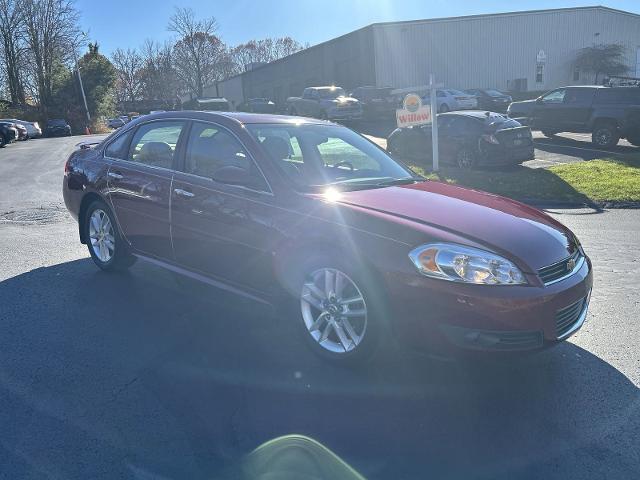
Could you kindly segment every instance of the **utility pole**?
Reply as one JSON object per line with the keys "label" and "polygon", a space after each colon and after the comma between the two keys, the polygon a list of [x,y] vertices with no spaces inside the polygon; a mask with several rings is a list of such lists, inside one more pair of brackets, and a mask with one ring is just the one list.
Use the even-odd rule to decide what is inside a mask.
{"label": "utility pole", "polygon": [[82,96],[86,114],[87,120],[87,128],[91,121],[91,118],[88,107],[85,93],[79,66],[77,54],[75,48],[73,48],[74,54],[76,69],[78,76],[80,88]]}

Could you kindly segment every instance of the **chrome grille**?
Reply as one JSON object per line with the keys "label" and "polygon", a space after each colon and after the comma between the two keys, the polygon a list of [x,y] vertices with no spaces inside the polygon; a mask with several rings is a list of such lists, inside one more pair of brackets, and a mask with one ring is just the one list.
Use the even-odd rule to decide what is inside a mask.
{"label": "chrome grille", "polygon": [[568,275],[578,266],[579,266],[583,258],[584,258],[579,248],[576,248],[575,252],[567,258],[548,266],[542,268],[538,270],[538,274],[544,284],[548,284],[558,280]]}
{"label": "chrome grille", "polygon": [[585,308],[586,308],[586,297],[566,307],[557,311],[556,316],[556,333],[558,338],[560,338],[567,334],[574,326],[579,319]]}

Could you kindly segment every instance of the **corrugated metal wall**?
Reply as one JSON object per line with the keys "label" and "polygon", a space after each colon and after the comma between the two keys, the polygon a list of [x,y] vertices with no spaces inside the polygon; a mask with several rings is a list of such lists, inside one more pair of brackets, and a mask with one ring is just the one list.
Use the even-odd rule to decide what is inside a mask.
{"label": "corrugated metal wall", "polygon": [[243,83],[243,92],[246,99],[260,97],[270,98],[277,103],[284,103],[287,97],[301,95],[304,88],[308,86],[337,85],[348,89],[361,85],[371,85],[375,83],[375,71],[373,61],[374,55],[372,29],[368,27],[315,46],[280,60],[247,72],[238,77],[222,82],[224,91],[227,92],[227,83],[235,82],[237,78],[241,78]]}
{"label": "corrugated metal wall", "polygon": [[[589,83],[593,80],[582,72],[578,80],[573,77],[573,62],[578,49],[597,43],[622,43],[627,47],[629,66],[634,70],[636,50],[640,45],[640,16],[616,12],[595,7],[555,11],[460,18],[373,26],[375,50],[376,84],[403,87],[426,84],[430,73],[435,73],[438,80],[453,88],[492,87],[506,90],[513,89],[515,79],[526,78],[527,90],[544,90],[571,83]],[[537,82],[538,53],[542,50],[545,54],[543,81]]]}
{"label": "corrugated metal wall", "polygon": [[[238,75],[239,76],[232,77],[218,84],[218,92],[219,96],[224,97],[235,107],[242,103],[244,98],[243,89],[243,83],[242,76]],[[213,85],[205,88],[203,93],[205,97],[212,97],[217,96],[215,85]]]}

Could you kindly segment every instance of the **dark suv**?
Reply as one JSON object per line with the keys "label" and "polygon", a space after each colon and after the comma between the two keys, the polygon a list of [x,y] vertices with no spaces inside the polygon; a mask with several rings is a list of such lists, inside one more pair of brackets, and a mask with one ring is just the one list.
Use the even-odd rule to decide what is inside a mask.
{"label": "dark suv", "polygon": [[544,135],[552,136],[560,132],[592,133],[592,143],[602,147],[611,147],[616,145],[620,138],[625,138],[634,145],[640,146],[640,88],[633,87],[573,86],[560,88],[532,100],[511,103],[508,109],[509,116],[513,118],[524,118],[533,128],[541,130]]}

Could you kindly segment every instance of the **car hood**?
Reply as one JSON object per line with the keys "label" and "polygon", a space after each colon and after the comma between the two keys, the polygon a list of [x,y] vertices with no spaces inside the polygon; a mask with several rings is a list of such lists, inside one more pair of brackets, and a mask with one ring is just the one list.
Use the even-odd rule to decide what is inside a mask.
{"label": "car hood", "polygon": [[336,105],[343,104],[354,105],[360,103],[358,102],[360,101],[355,98],[351,97],[342,96],[334,99],[325,99],[324,101],[331,104]]}
{"label": "car hood", "polygon": [[503,197],[434,181],[424,181],[409,185],[341,193],[339,203],[372,210],[415,223],[437,228],[467,239],[488,249],[516,261],[521,268],[530,272],[564,259],[576,248],[575,237],[569,229],[539,210]]}

